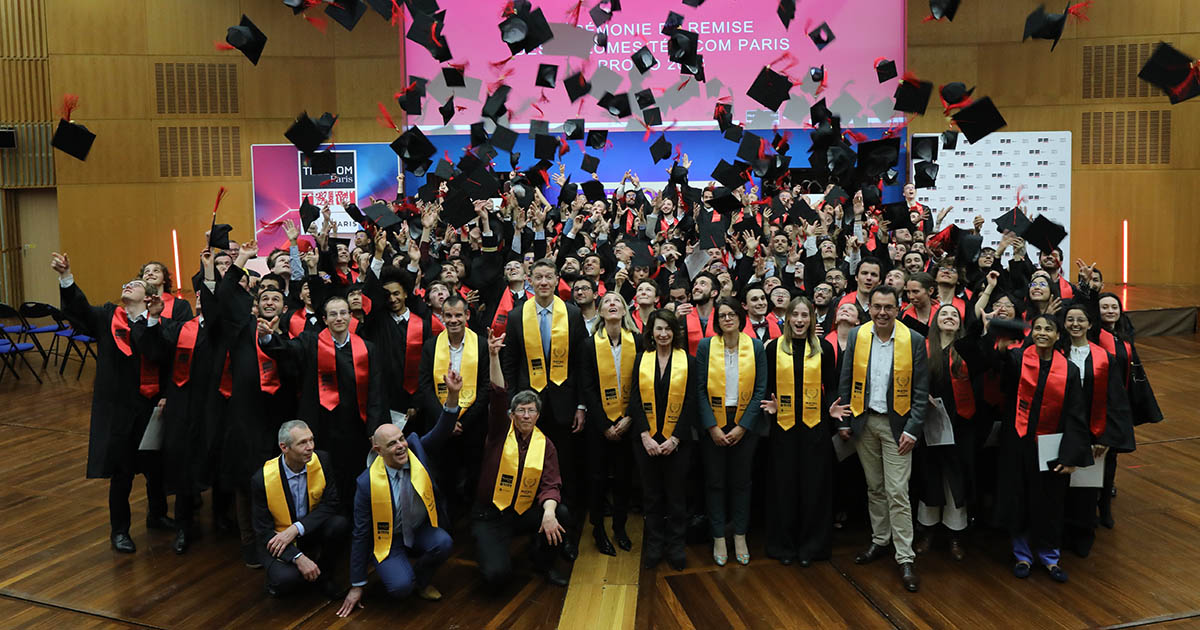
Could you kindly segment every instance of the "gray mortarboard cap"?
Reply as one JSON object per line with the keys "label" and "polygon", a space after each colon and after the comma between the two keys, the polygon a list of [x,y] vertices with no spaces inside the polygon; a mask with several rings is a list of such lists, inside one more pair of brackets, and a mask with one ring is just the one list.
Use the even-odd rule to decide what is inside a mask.
{"label": "gray mortarboard cap", "polygon": [[959,132],[954,130],[947,130],[942,132],[941,137],[942,149],[947,150],[955,150],[957,146]]}
{"label": "gray mortarboard cap", "polygon": [[535,119],[529,122],[530,127],[528,135],[533,139],[539,135],[549,135],[549,125],[548,121]]}
{"label": "gray mortarboard cap", "polygon": [[938,154],[938,146],[939,136],[916,136],[912,138],[912,145],[911,149],[913,161],[936,161]]}
{"label": "gray mortarboard cap", "polygon": [[642,111],[644,121],[648,127],[653,127],[661,125],[663,121],[660,108],[652,107]]}

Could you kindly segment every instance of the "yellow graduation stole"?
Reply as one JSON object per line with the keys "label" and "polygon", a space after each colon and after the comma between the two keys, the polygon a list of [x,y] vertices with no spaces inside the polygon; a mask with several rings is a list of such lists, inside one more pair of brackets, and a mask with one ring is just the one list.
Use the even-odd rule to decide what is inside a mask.
{"label": "yellow graduation stole", "polygon": [[[893,397],[892,402],[894,411],[900,415],[908,414],[911,406],[911,391],[913,371],[911,331],[899,321],[895,321],[893,335],[894,344],[893,353]],[[850,409],[854,415],[861,415],[865,408],[865,387],[873,338],[873,322],[859,327],[856,338],[856,345],[853,360],[853,381],[850,404]]]}
{"label": "yellow graduation stole", "polygon": [[[269,511],[273,518],[276,533],[282,532],[290,526],[293,521],[284,492],[286,483],[282,478],[279,469],[279,458],[275,457],[269,460],[263,464],[264,486]],[[319,458],[314,451],[312,458],[306,465],[306,475],[309,513],[313,510],[321,500],[325,486],[325,480]]]}
{"label": "yellow graduation stole", "polygon": [[[530,387],[539,393],[546,385],[547,379],[536,300],[528,299],[523,304],[522,315],[525,351],[528,366]],[[567,378],[569,352],[568,333],[568,319],[566,305],[559,297],[554,296],[552,308],[550,354],[550,380],[557,385],[561,385]]]}
{"label": "yellow graduation stole", "polygon": [[621,329],[621,345],[620,388],[608,386],[617,383],[617,375],[607,331],[601,322],[599,332],[593,336],[603,407],[607,418],[614,423],[624,415],[631,390],[636,351],[634,337],[630,331]]}
{"label": "yellow graduation stole", "polygon": [[[475,332],[467,328],[464,332],[462,357],[459,371],[463,381],[462,389],[459,395],[460,418],[476,399],[477,393],[478,359],[478,340]],[[439,401],[444,405],[448,396],[448,391],[445,383],[436,380],[438,376],[446,374],[450,367],[450,350],[447,331],[442,331],[436,339],[433,367],[436,395]]]}
{"label": "yellow graduation stole", "polygon": [[[378,562],[383,562],[389,555],[392,541],[394,514],[389,476],[383,458],[378,456],[369,468],[371,514],[374,525],[374,543],[373,554]],[[408,450],[411,484],[424,503],[430,522],[434,527],[438,527],[438,521],[435,496],[432,482],[425,468],[412,451]]]}
{"label": "yellow graduation stole", "polygon": [[514,508],[517,514],[523,514],[532,504],[536,496],[544,464],[546,441],[544,434],[537,428],[533,428],[525,460],[524,466],[521,470],[520,489],[516,492],[516,481],[520,456],[515,426],[510,426],[503,449],[493,494],[493,504],[502,511],[514,503],[514,492],[516,496]]}
{"label": "yellow graduation stole", "polygon": [[668,389],[667,403],[662,426],[657,426],[657,404],[654,385],[657,366],[656,350],[651,350],[643,353],[639,368],[639,391],[642,398],[643,409],[647,418],[647,424],[653,429],[652,433],[661,433],[664,439],[669,439],[672,435],[681,413],[686,388],[688,372],[687,356],[684,350],[676,349],[672,351],[670,379]]}
{"label": "yellow graduation stole", "polygon": [[790,430],[795,424],[796,416],[794,396],[796,391],[793,352],[804,352],[802,392],[802,421],[809,428],[817,427],[821,419],[820,398],[822,385],[821,380],[821,369],[822,357],[818,347],[817,353],[808,353],[807,344],[790,344],[791,353],[785,351],[781,340],[776,347],[776,390],[778,394],[777,422],[784,431]]}
{"label": "yellow graduation stole", "polygon": [[[735,424],[739,424],[753,394],[756,372],[753,343],[749,336],[739,331],[737,348],[738,356],[738,397],[736,404]],[[722,414],[727,402],[723,399],[725,395],[726,377],[724,359],[725,346],[722,334],[710,338],[707,385],[710,402],[715,414]],[[724,417],[719,415],[717,419],[718,426],[723,426]]]}

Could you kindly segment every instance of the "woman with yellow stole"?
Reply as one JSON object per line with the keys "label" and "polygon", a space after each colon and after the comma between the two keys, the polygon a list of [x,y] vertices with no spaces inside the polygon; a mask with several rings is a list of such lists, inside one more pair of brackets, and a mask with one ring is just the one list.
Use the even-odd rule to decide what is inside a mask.
{"label": "woman with yellow stole", "polygon": [[649,348],[638,357],[627,412],[633,423],[633,431],[639,436],[631,447],[642,479],[644,519],[643,567],[650,568],[657,566],[665,556],[673,570],[682,570],[686,565],[684,545],[686,526],[685,486],[695,434],[697,408],[698,374],[696,363],[686,352],[686,337],[681,323],[673,311],[659,308],[648,317],[644,329],[649,335],[644,343]]}
{"label": "woman with yellow stole", "polygon": [[730,508],[737,562],[744,565],[749,563],[749,554],[745,536],[749,525],[754,450],[759,436],[766,433],[767,426],[762,417],[761,403],[767,387],[766,354],[759,340],[744,333],[746,313],[738,301],[728,296],[717,299],[714,309],[719,335],[700,340],[696,357],[703,394],[698,405],[701,427],[707,431],[709,439],[701,440],[701,452],[705,470],[707,514],[713,539],[713,560],[719,566],[724,566],[728,558],[726,546],[726,505]]}
{"label": "woman with yellow stole", "polygon": [[838,390],[837,356],[829,342],[817,336],[813,304],[806,297],[797,297],[790,302],[781,336],[767,344],[767,395],[761,404],[768,417],[770,449],[769,456],[771,487],[768,501],[766,554],[787,566],[797,562],[806,568],[814,560],[830,558],[833,523],[834,454],[829,442],[835,429],[829,417],[827,396]]}
{"label": "woman with yellow stole", "polygon": [[610,291],[599,300],[598,313],[601,318],[583,355],[584,377],[583,393],[588,412],[585,434],[589,488],[589,509],[594,539],[598,550],[605,555],[616,556],[616,551],[605,530],[604,519],[604,504],[607,491],[612,491],[612,527],[617,546],[628,552],[633,546],[625,530],[629,504],[632,457],[629,442],[632,419],[626,412],[634,378],[635,364],[638,357],[640,335],[629,315],[625,301],[618,292]]}

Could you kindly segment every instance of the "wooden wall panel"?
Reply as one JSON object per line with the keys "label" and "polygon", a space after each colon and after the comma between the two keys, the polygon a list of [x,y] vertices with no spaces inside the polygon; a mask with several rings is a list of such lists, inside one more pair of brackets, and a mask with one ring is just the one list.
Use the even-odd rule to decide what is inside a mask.
{"label": "wooden wall panel", "polygon": [[[335,62],[336,92],[338,112],[343,118],[364,117],[373,119],[378,113],[377,102],[383,102],[394,114],[400,110],[393,95],[402,88],[402,70],[399,60],[394,57],[376,57],[372,58],[338,58]],[[426,101],[425,107],[435,108],[439,105],[432,98]]]}
{"label": "wooden wall panel", "polygon": [[256,68],[247,66],[242,73],[242,101],[247,117],[292,119],[302,111],[307,111],[315,118],[325,111],[336,112],[336,79],[334,73],[334,61],[330,58],[270,58],[263,56]]}
{"label": "wooden wall panel", "polygon": [[[212,55],[214,51],[214,41],[224,41],[227,27],[238,24],[242,11],[240,0],[205,0],[202,6],[191,0],[153,0],[146,5],[147,41],[148,53],[162,55]],[[267,3],[256,2],[254,8],[248,11],[252,20],[262,29],[263,25],[258,20],[258,13],[266,13]],[[283,3],[271,3],[272,12],[289,12],[275,5]],[[272,32],[263,30],[268,37],[268,49],[274,42]],[[230,57],[244,58],[239,52],[227,51]]]}
{"label": "wooden wall panel", "polygon": [[0,57],[22,58],[26,59],[45,58],[47,54],[47,46],[43,0],[0,0]]}
{"label": "wooden wall panel", "polygon": [[29,122],[44,122],[58,117],[56,110],[58,104],[52,100],[48,87],[49,83],[49,68],[47,59],[30,59],[0,58],[0,120],[6,123]]}
{"label": "wooden wall panel", "polygon": [[[223,40],[226,27],[236,24],[241,14],[245,14],[267,35],[268,39],[262,58],[287,57],[332,57],[334,30],[343,31],[341,26],[329,20],[324,34],[298,15],[294,15],[282,3],[269,0],[241,0],[240,14],[232,16],[232,20],[222,28],[216,39]],[[360,27],[369,20],[380,20],[379,15],[369,10],[360,23]],[[308,14],[325,18],[323,11],[309,9]],[[240,53],[230,51],[228,54],[241,57]],[[178,0],[186,4],[188,0]]]}
{"label": "wooden wall panel", "polygon": [[166,235],[168,249],[164,250],[155,244],[160,237],[147,224],[156,213],[153,203],[156,184],[65,185],[60,183],[58,193],[60,248],[70,254],[74,275],[94,304],[118,298],[121,284],[134,276],[142,263],[158,256],[170,256],[170,234]]}
{"label": "wooden wall panel", "polygon": [[[47,40],[51,54],[145,54],[147,50],[147,5],[161,0],[121,0],[115,3],[101,0],[44,0],[46,9]],[[196,3],[197,11],[201,10],[204,5]]]}
{"label": "wooden wall panel", "polygon": [[152,110],[153,82],[152,66],[144,56],[91,55],[53,55],[50,60],[50,93],[60,100],[63,94],[70,93],[80,96],[79,106],[73,115],[76,120],[90,127],[90,121],[109,119],[146,119]]}
{"label": "wooden wall panel", "polygon": [[97,136],[87,160],[82,162],[59,151],[55,151],[56,176],[59,184],[99,184],[119,182],[126,183],[149,183],[157,180],[159,163],[157,151],[155,126],[151,120],[80,120]]}
{"label": "wooden wall panel", "polygon": [[[397,60],[401,57],[400,46],[403,36],[396,27],[392,26],[373,11],[369,11],[358,24],[353,32],[348,32],[335,23],[330,23],[329,30],[333,45],[333,56],[341,59],[357,57],[390,57]],[[376,80],[384,80],[384,77],[377,77]],[[398,77],[392,80],[399,81]],[[409,12],[406,7],[405,14]]]}

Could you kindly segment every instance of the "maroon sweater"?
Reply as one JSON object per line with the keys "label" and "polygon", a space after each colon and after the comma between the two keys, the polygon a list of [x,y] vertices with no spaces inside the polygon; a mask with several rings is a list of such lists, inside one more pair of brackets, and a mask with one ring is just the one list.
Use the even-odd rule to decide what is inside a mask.
{"label": "maroon sweater", "polygon": [[[512,423],[508,415],[509,397],[506,390],[492,386],[491,390],[487,433],[480,476],[476,495],[478,504],[491,505],[506,438]],[[547,439],[543,466],[534,506],[540,506],[547,500],[561,501],[561,481],[557,456],[554,444]],[[518,474],[515,483],[515,488],[520,488],[525,459],[531,440],[527,437],[523,438],[517,433],[519,456]],[[512,510],[511,506],[504,511]]]}

